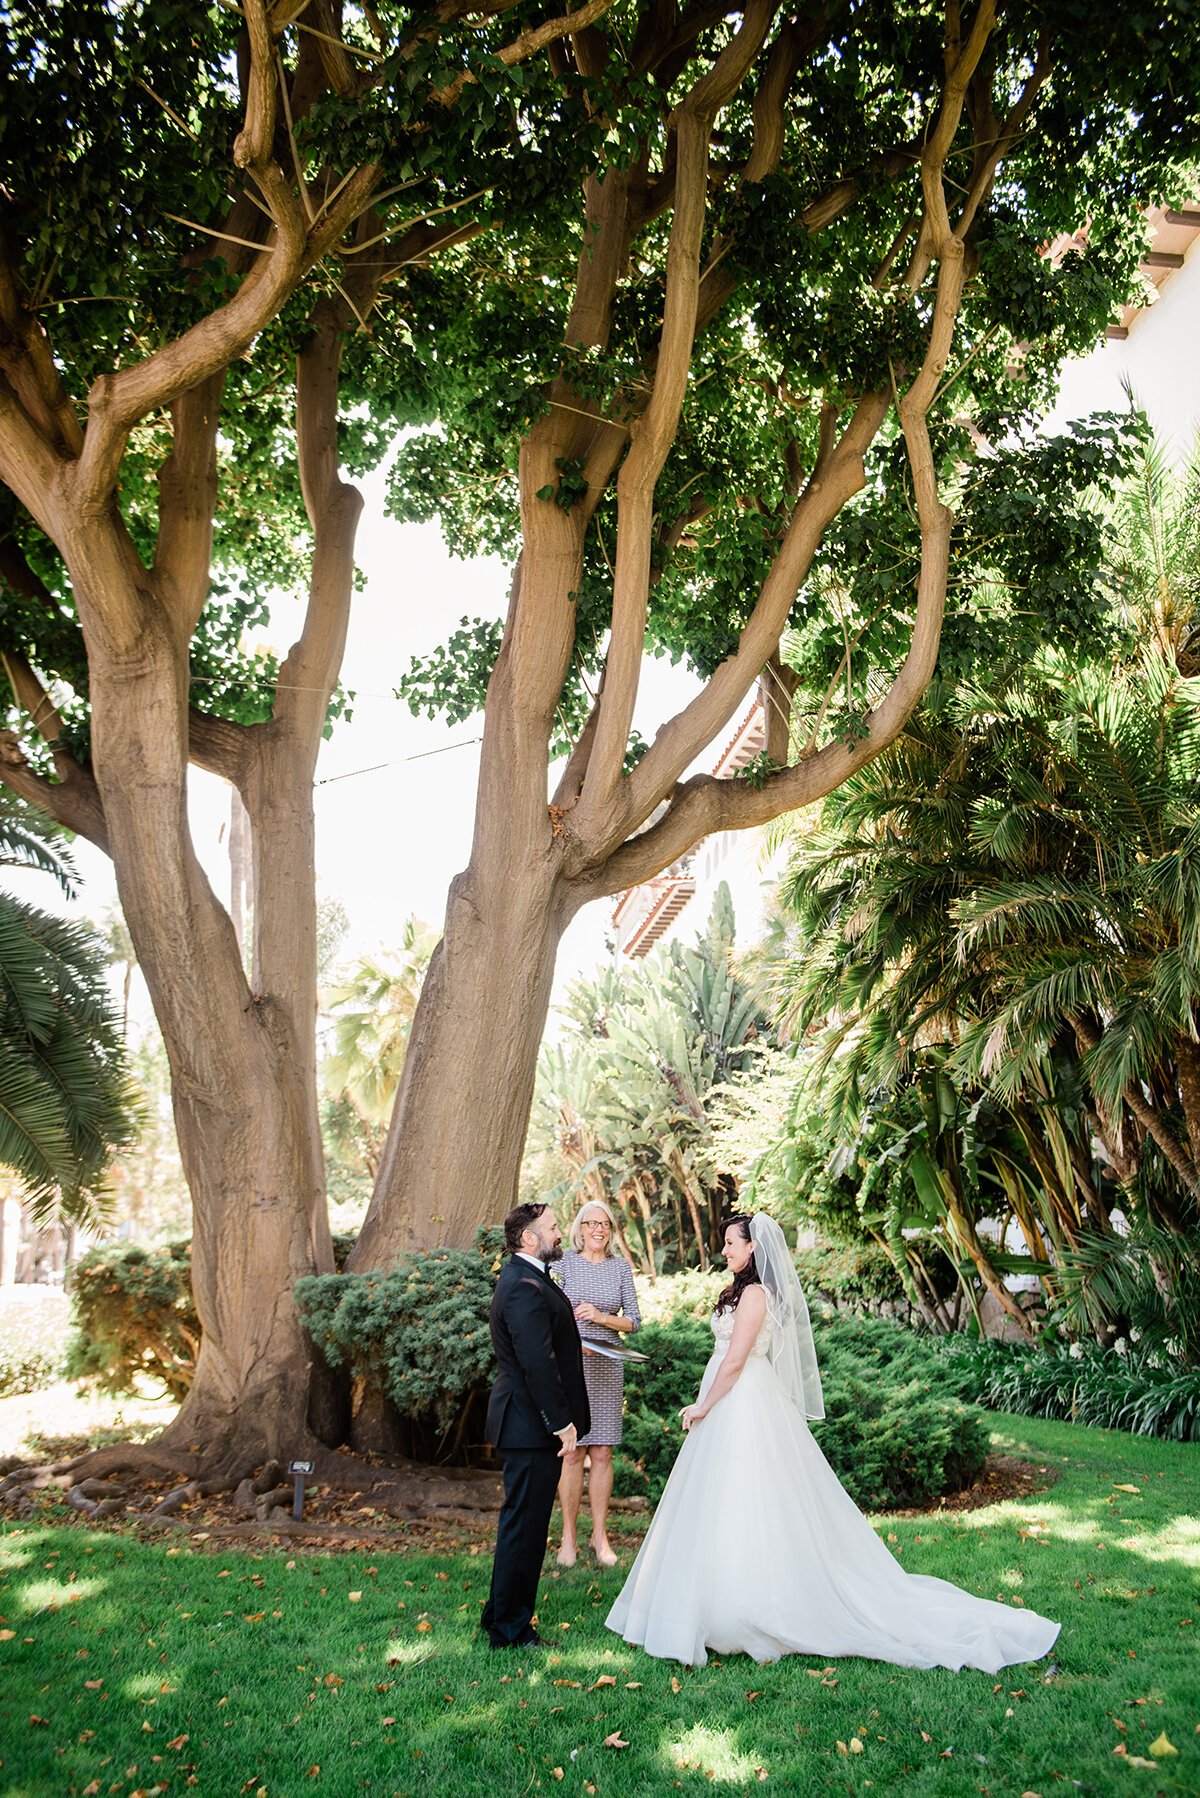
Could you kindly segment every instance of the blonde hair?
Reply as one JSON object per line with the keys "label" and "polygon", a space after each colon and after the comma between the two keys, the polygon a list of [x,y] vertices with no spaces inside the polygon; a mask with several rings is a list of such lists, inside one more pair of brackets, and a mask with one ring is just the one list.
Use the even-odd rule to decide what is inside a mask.
{"label": "blonde hair", "polygon": [[577,1213],[570,1227],[569,1238],[573,1250],[579,1254],[583,1250],[583,1221],[590,1212],[597,1210],[601,1212],[608,1221],[611,1233],[605,1249],[605,1256],[611,1258],[614,1254],[614,1243],[617,1237],[616,1219],[610,1207],[602,1200],[594,1199],[585,1203]]}

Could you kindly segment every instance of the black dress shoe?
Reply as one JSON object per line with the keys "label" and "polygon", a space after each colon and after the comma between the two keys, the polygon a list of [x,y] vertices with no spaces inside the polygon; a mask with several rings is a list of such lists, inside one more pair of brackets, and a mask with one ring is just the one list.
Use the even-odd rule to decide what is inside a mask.
{"label": "black dress shoe", "polygon": [[489,1645],[493,1650],[528,1649],[542,1649],[551,1647],[551,1643],[535,1632],[531,1633],[517,1642],[503,1641],[491,1641]]}

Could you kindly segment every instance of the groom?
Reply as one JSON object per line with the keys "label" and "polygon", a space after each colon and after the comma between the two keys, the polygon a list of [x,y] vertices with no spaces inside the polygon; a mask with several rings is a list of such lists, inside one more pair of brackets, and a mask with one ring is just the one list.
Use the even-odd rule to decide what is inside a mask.
{"label": "groom", "polygon": [[550,1278],[548,1264],[562,1256],[562,1235],[552,1212],[542,1204],[521,1204],[505,1217],[505,1239],[512,1256],[499,1275],[490,1315],[492,1341],[499,1369],[487,1411],[487,1436],[500,1453],[506,1494],[499,1518],[491,1591],[480,1620],[493,1648],[545,1646],[531,1625],[561,1460],[591,1428],[579,1333],[570,1302]]}

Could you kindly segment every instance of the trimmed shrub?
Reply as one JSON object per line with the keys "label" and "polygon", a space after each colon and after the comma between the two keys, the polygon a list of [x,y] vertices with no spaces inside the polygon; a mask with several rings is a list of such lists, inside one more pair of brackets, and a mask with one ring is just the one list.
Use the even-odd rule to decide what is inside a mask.
{"label": "trimmed shrub", "polygon": [[[190,1278],[190,1239],[151,1248],[113,1242],[88,1251],[71,1270],[68,1282],[74,1330],[67,1344],[64,1370],[66,1377],[94,1383],[100,1390],[119,1396],[137,1391],[139,1375],[158,1379],[174,1399],[183,1400],[193,1380],[201,1333],[193,1302]],[[341,1268],[354,1243],[353,1235],[333,1235],[334,1265]]]}
{"label": "trimmed shrub", "polygon": [[[817,1317],[814,1323],[826,1408],[826,1420],[813,1426],[818,1444],[848,1492],[865,1509],[890,1509],[921,1505],[968,1485],[983,1469],[988,1439],[985,1423],[960,1397],[960,1381],[926,1341],[900,1326],[880,1320]],[[624,1442],[614,1456],[616,1491],[623,1495],[640,1494],[653,1504],[658,1500],[682,1441],[677,1411],[694,1398],[713,1344],[710,1326],[685,1317],[671,1325],[649,1325],[639,1334],[638,1345],[652,1360],[626,1370]]]}
{"label": "trimmed shrub", "polygon": [[903,1327],[881,1321],[840,1318],[818,1326],[818,1350],[827,1416],[813,1428],[822,1451],[854,1501],[865,1509],[892,1509],[922,1505],[969,1485],[983,1470],[989,1435],[982,1416],[962,1401],[957,1383],[919,1337]]}
{"label": "trimmed shrub", "polygon": [[67,1377],[90,1381],[105,1392],[120,1395],[136,1392],[139,1375],[160,1380],[172,1397],[182,1400],[190,1386],[199,1350],[200,1328],[193,1304],[190,1281],[190,1243],[185,1241],[150,1249],[128,1244],[107,1244],[88,1251],[72,1269],[69,1278],[74,1330],[66,1351]]}
{"label": "trimmed shrub", "polygon": [[614,1451],[614,1489],[619,1496],[643,1496],[652,1504],[657,1503],[683,1441],[678,1411],[695,1398],[705,1368],[714,1348],[711,1326],[687,1315],[671,1323],[647,1323],[633,1340],[637,1349],[650,1357],[646,1363],[631,1363],[625,1370],[625,1410],[622,1445]]}
{"label": "trimmed shrub", "polygon": [[42,1287],[34,1298],[24,1291],[0,1310],[0,1398],[36,1392],[52,1384],[63,1377],[64,1311],[61,1295]]}
{"label": "trimmed shrub", "polygon": [[1200,1373],[1168,1359],[1157,1346],[1128,1344],[1122,1349],[1079,1343],[1066,1348],[1044,1344],[1036,1346],[954,1337],[937,1340],[936,1349],[965,1396],[990,1408],[1027,1416],[1053,1418],[1181,1441],[1200,1441]]}
{"label": "trimmed shrub", "polygon": [[383,1392],[411,1426],[414,1452],[436,1460],[453,1458],[482,1431],[482,1407],[494,1372],[488,1317],[503,1248],[501,1231],[481,1230],[471,1250],[434,1250],[406,1255],[392,1272],[314,1277],[297,1282],[296,1299],[308,1333],[333,1366],[347,1366],[354,1377]]}

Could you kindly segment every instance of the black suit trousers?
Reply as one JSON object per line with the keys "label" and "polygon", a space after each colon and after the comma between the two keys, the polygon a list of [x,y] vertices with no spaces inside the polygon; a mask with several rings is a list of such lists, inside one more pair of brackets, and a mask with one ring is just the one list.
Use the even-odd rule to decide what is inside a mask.
{"label": "black suit trousers", "polygon": [[494,1647],[518,1644],[530,1638],[539,1580],[547,1544],[550,1520],[562,1465],[557,1446],[541,1448],[499,1448],[504,1480],[504,1502],[499,1516],[490,1596],[480,1620]]}

